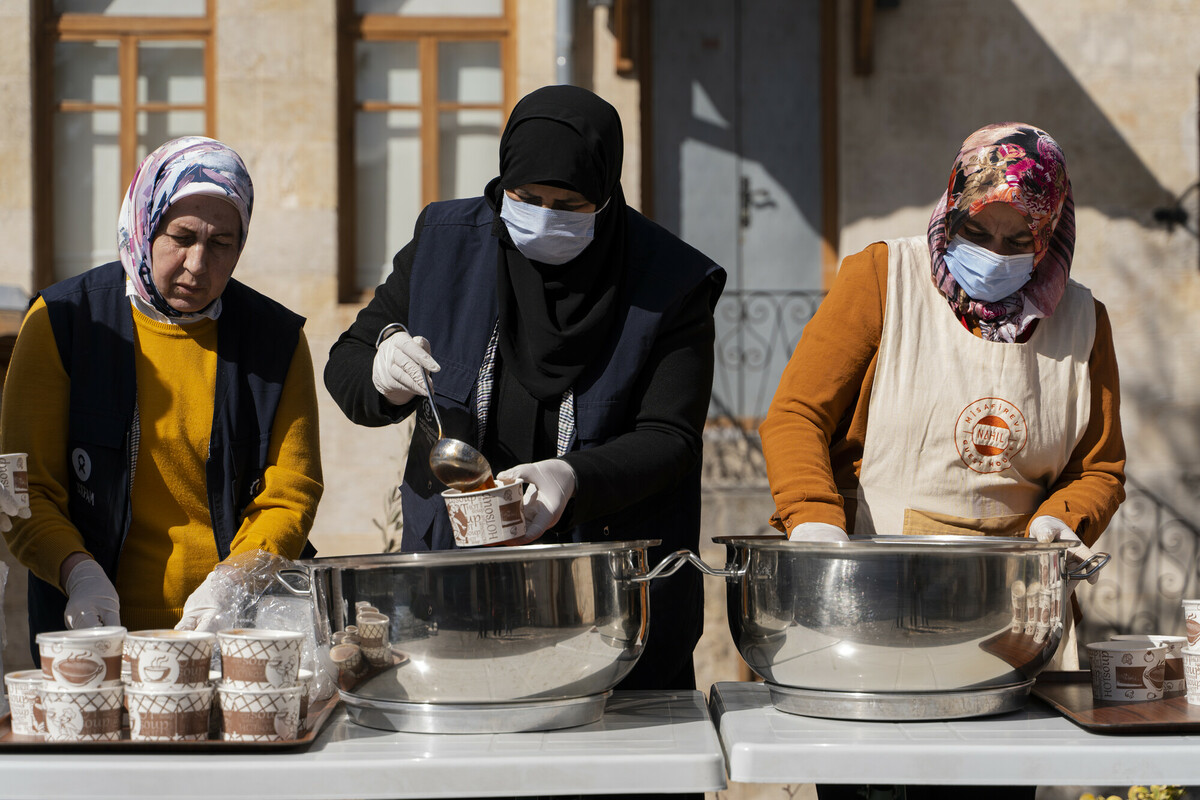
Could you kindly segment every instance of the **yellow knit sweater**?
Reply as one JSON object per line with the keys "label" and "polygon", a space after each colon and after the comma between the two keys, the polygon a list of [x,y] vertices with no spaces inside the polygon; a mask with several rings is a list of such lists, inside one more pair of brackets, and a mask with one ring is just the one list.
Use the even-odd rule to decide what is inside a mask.
{"label": "yellow knit sweater", "polygon": [[[179,620],[185,600],[219,561],[208,506],[205,471],[213,412],[218,321],[204,320],[185,325],[162,324],[134,310],[135,361],[141,437],[131,498],[132,520],[121,554],[116,581],[123,625],[131,629],[171,627]],[[18,521],[6,538],[13,555],[39,577],[58,586],[60,564],[70,553],[87,550],[68,516],[66,442],[70,385],[58,353],[44,301],[39,298],[26,316],[13,353],[0,410],[0,445],[4,452],[28,452],[32,517]],[[308,534],[323,489],[319,450],[316,398],[312,362],[307,342],[302,331],[288,371],[271,434],[269,460],[261,491],[247,508],[232,545],[231,556],[258,549],[291,558],[298,557]]]}

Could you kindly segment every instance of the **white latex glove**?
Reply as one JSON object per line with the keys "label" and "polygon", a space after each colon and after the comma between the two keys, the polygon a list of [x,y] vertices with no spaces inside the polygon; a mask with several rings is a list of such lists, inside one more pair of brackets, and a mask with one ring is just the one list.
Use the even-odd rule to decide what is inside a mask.
{"label": "white latex glove", "polygon": [[426,390],[421,368],[431,373],[438,372],[440,367],[430,354],[430,343],[422,337],[413,337],[403,330],[398,330],[378,344],[372,368],[372,377],[375,388],[390,402],[396,405],[402,405],[417,396],[426,396]]}
{"label": "white latex glove", "polygon": [[12,517],[29,518],[31,513],[29,507],[19,507],[15,494],[0,485],[0,532],[6,532],[12,529]]}
{"label": "white latex glove", "polygon": [[848,536],[842,529],[832,524],[816,522],[807,522],[796,525],[790,532],[787,538],[791,541],[828,542],[848,541]]}
{"label": "white latex glove", "polygon": [[[1094,556],[1094,552],[1082,543],[1075,531],[1059,519],[1046,515],[1034,517],[1029,526],[1029,535],[1043,543],[1055,541],[1069,542],[1071,546],[1067,553],[1066,566],[1070,571],[1075,571],[1088,559]],[[1099,578],[1099,569],[1086,579],[1091,584],[1095,584]],[[1073,585],[1079,581],[1071,581]]]}
{"label": "white latex glove", "polygon": [[518,465],[501,472],[496,476],[497,480],[522,480],[529,484],[523,496],[522,509],[526,522],[526,536],[510,544],[524,544],[534,540],[559,521],[576,489],[576,475],[568,463],[558,458]]}
{"label": "white latex glove", "polygon": [[189,596],[184,605],[182,617],[175,630],[194,630],[204,632],[213,632],[233,627],[236,610],[234,606],[238,590],[236,582],[227,571],[218,566],[205,579]]}
{"label": "white latex glove", "polygon": [[68,574],[64,587],[68,599],[64,613],[64,621],[69,629],[88,628],[100,626],[120,625],[119,599],[115,588],[100,565],[94,559],[88,558],[77,563]]}

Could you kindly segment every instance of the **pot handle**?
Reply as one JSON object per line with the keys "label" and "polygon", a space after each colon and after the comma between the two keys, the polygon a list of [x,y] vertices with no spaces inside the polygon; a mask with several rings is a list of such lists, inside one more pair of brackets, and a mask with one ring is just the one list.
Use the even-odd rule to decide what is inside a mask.
{"label": "pot handle", "polygon": [[631,579],[636,582],[648,582],[659,577],[666,577],[672,575],[680,569],[685,563],[690,562],[704,574],[717,577],[734,578],[740,577],[745,574],[746,566],[735,569],[715,569],[706,564],[701,558],[691,551],[686,549],[681,549],[670,554],[645,575],[635,576]]}
{"label": "pot handle", "polygon": [[1067,570],[1065,577],[1069,580],[1084,580],[1089,578],[1095,574],[1111,560],[1111,555],[1104,552],[1099,552],[1094,554],[1082,562],[1073,570]]}
{"label": "pot handle", "polygon": [[[294,568],[285,568],[279,570],[275,575],[277,582],[283,586],[287,591],[296,596],[306,597],[310,597],[312,593],[312,584],[310,575],[306,570]],[[301,580],[304,588],[298,588],[290,582],[290,578],[297,578]]]}

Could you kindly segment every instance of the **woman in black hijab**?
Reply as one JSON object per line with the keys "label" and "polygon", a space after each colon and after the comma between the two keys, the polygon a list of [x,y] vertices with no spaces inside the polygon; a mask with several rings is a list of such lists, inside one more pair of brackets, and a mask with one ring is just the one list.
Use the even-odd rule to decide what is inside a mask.
{"label": "woman in black hijab", "polygon": [[[624,138],[615,108],[587,90],[570,85],[539,88],[516,104],[500,142],[500,176],[489,183],[483,197],[435,203],[422,210],[412,241],[395,256],[393,272],[331,350],[325,384],[349,419],[369,427],[391,424],[417,411],[417,422],[401,490],[404,510],[403,551],[454,548],[440,482],[429,472],[428,455],[436,436],[419,371],[429,370],[445,433],[478,446],[501,478],[518,478],[537,489],[526,493],[527,540],[545,542],[663,540],[650,554],[651,564],[678,548],[698,549],[702,436],[713,373],[713,309],[723,287],[726,273],[706,257],[627,206],[620,183]],[[691,654],[702,628],[702,595],[699,572],[685,570],[651,584],[652,623],[645,652],[620,688],[695,688]]]}

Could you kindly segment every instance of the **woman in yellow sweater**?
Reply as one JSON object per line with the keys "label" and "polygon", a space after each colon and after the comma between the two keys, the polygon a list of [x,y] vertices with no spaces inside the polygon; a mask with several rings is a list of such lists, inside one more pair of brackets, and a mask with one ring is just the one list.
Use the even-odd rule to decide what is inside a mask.
{"label": "woman in yellow sweater", "polygon": [[246,241],[253,200],[252,184],[240,156],[219,141],[188,136],[166,143],[143,160],[123,202],[119,227],[119,259],[48,288],[35,298],[16,341],[0,412],[0,440],[6,452],[28,452],[32,517],[16,520],[6,539],[11,552],[31,570],[29,605],[31,637],[41,631],[120,623],[131,629],[173,626],[211,628],[221,605],[217,565],[258,549],[293,559],[302,555],[322,489],[313,367],[301,317],[230,277]]}
{"label": "woman in yellow sweater", "polygon": [[[1120,424],[1117,368],[1107,312],[1086,288],[1069,279],[1075,233],[1073,197],[1061,149],[1048,134],[1027,124],[1005,123],[986,127],[969,136],[957,156],[947,190],[931,216],[927,236],[876,243],[845,259],[831,290],[802,334],[760,431],[776,510],[771,522],[795,541],[845,541],[846,534],[971,533],[1073,541],[1079,554],[1096,541],[1123,499],[1125,453]],[[1064,634],[1063,662],[1077,661],[1073,638]],[[855,795],[822,786],[817,791],[823,799]],[[983,789],[949,796],[993,797]],[[936,797],[935,791],[913,792],[908,797]],[[1012,786],[993,795],[1013,797]]]}

